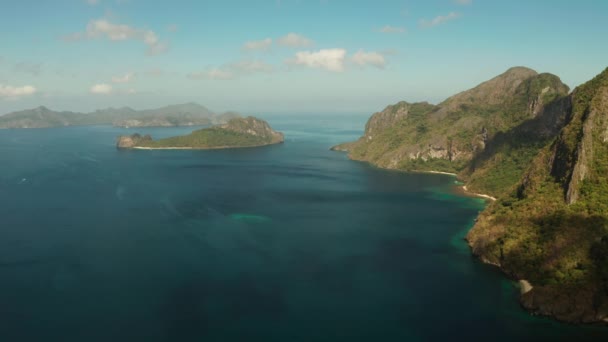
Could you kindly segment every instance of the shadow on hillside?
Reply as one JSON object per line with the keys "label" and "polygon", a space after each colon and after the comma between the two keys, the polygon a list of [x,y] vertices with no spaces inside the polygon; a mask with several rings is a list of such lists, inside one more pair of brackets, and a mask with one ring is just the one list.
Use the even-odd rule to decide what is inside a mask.
{"label": "shadow on hillside", "polygon": [[571,108],[571,101],[568,96],[564,96],[553,101],[545,106],[545,108],[535,117],[522,123],[506,132],[499,132],[486,143],[486,148],[480,153],[476,154],[466,172],[471,175],[476,170],[485,166],[486,163],[500,153],[512,154],[519,153],[523,150],[530,149],[537,149],[542,147],[558,134],[561,129],[565,124]]}

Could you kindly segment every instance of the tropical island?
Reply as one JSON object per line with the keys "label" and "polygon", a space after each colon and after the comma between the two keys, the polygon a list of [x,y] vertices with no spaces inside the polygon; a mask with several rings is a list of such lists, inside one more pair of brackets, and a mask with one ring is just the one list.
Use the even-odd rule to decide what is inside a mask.
{"label": "tropical island", "polygon": [[217,114],[205,107],[196,103],[184,103],[186,104],[171,105],[155,109],[137,110],[127,107],[103,109],[88,113],[84,113],[65,111],[55,111],[43,106],[31,109],[9,113],[0,117],[0,129],[12,129],[45,128],[73,126],[105,125],[110,124],[116,127],[162,127],[195,126],[224,124],[233,118],[241,116],[235,112],[228,112]]}
{"label": "tropical island", "polygon": [[465,184],[465,190],[495,198],[481,214],[466,238],[474,254],[484,262],[498,267],[521,285],[521,304],[534,313],[573,323],[608,323],[608,69],[571,92],[557,76],[517,66],[476,87],[453,96],[439,104],[400,102],[372,115],[366,125],[364,135],[357,141],[334,146],[333,150],[348,152],[351,159],[370,163],[381,168],[409,171],[453,173]]}
{"label": "tropical island", "polygon": [[228,123],[194,131],[187,135],[154,140],[148,135],[142,136],[137,133],[129,136],[122,136],[117,139],[117,148],[122,149],[144,149],[148,150],[167,149],[216,149],[237,148],[256,147],[277,144],[284,142],[284,136],[281,132],[274,131],[266,121],[250,116],[245,118],[234,118],[228,121]]}

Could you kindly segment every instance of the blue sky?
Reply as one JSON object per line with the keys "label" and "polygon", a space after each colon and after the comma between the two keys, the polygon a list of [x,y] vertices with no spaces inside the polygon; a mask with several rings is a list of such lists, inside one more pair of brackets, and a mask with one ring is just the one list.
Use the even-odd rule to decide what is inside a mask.
{"label": "blue sky", "polygon": [[236,110],[246,113],[273,112],[373,112],[400,100],[437,102],[499,74],[512,66],[528,66],[540,72],[552,72],[573,88],[608,67],[608,0],[509,0],[391,0],[375,1],[353,0],[250,0],[246,1],[166,0],[2,0],[0,15],[0,113],[43,105],[54,109],[86,111],[109,106],[155,107],[169,104],[195,101],[216,110]]}

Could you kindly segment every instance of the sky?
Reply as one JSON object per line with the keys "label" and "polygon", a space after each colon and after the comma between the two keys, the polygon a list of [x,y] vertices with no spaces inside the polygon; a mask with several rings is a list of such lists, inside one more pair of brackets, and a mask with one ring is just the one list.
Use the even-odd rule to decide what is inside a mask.
{"label": "sky", "polygon": [[129,106],[140,109],[194,101],[217,111],[236,110],[246,114],[263,113],[372,113],[400,100],[437,103],[454,94],[470,88],[515,66],[524,66],[558,75],[572,89],[590,79],[608,66],[608,1],[596,0],[316,0],[0,0],[0,114],[44,105],[55,110],[90,111],[101,108]]}

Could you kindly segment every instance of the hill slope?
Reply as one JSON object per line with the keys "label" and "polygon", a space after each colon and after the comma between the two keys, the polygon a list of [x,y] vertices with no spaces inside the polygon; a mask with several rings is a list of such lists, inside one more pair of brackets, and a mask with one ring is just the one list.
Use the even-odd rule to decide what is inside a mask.
{"label": "hill slope", "polygon": [[603,73],[575,90],[570,97],[571,108],[567,116],[567,123],[553,143],[543,149],[534,159],[525,175],[511,193],[492,205],[480,215],[479,220],[467,237],[474,253],[487,262],[498,265],[515,279],[527,279],[534,288],[522,296],[522,304],[530,310],[571,322],[593,322],[606,320],[608,316],[608,68]]}
{"label": "hill slope", "polygon": [[[506,175],[491,182],[473,182],[472,186],[479,191],[496,195],[505,190],[505,184],[516,182],[521,175],[527,162],[532,159],[538,149],[556,134],[557,129],[551,129],[539,136],[531,133],[535,128],[524,126],[525,121],[537,120],[540,125],[563,115],[560,105],[553,103],[568,94],[569,89],[558,77],[550,74],[539,74],[531,69],[516,67],[474,88],[453,96],[436,106],[425,103],[413,103],[401,102],[373,115],[367,123],[364,136],[357,141],[336,146],[335,150],[347,150],[351,159],[369,162],[379,167],[402,170],[460,172],[463,179],[472,180],[496,163],[496,154],[501,153],[500,159],[515,159],[505,171]],[[501,142],[508,132],[514,133],[514,129],[520,129],[518,134],[528,134],[527,141],[519,139],[521,146],[508,146]],[[476,157],[474,167],[469,163]],[[484,158],[477,157],[485,152]],[[500,163],[505,166],[504,160]]]}
{"label": "hill slope", "polygon": [[10,113],[0,117],[0,128],[41,128],[109,124],[120,127],[160,127],[205,125],[226,123],[231,118],[241,116],[233,112],[217,115],[205,107],[195,103],[187,103],[185,104],[173,105],[155,109],[151,109],[138,111],[128,107],[103,109],[89,113],[57,112],[44,107]]}

